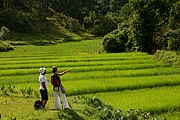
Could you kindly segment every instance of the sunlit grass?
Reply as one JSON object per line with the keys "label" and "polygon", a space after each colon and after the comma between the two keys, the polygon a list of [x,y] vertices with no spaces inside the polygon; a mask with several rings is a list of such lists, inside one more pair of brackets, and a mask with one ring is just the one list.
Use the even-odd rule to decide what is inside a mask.
{"label": "sunlit grass", "polygon": [[144,111],[148,111],[152,113],[159,113],[171,111],[175,111],[179,109],[180,99],[179,101],[180,95],[180,86],[176,86],[172,87],[165,87],[155,88],[151,89],[149,88],[138,90],[129,90],[118,92],[113,92],[99,93],[91,95],[88,96],[95,96],[99,98],[109,104],[116,108],[119,108],[123,110],[136,109],[141,109]]}

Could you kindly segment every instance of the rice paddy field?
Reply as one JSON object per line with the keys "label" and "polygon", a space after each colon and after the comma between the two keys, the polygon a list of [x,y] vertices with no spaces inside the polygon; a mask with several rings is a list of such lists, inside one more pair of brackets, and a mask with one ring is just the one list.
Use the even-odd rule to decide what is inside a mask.
{"label": "rice paddy field", "polygon": [[[153,59],[153,55],[149,55],[145,53],[138,52],[120,53],[106,53],[102,52],[101,40],[86,40],[79,42],[71,42],[62,44],[46,46],[38,46],[28,45],[16,46],[14,51],[0,53],[0,85],[1,89],[0,94],[0,118],[13,119],[12,116],[19,118],[26,118],[27,114],[23,115],[19,113],[22,109],[21,107],[13,106],[13,104],[19,104],[26,105],[21,95],[27,96],[32,94],[38,96],[39,92],[39,86],[38,79],[39,73],[38,71],[40,67],[46,67],[47,71],[46,76],[49,82],[49,94],[52,98],[52,86],[50,83],[51,67],[55,65],[59,67],[59,72],[69,69],[72,71],[61,77],[62,82],[67,91],[66,95],[70,98],[75,96],[84,95],[90,97],[96,96],[104,102],[110,105],[114,108],[119,108],[124,111],[131,109],[140,109],[149,112],[154,116],[159,115],[168,120],[180,120],[180,68],[178,67],[174,68],[157,62]],[[11,98],[3,94],[15,93],[17,94]],[[29,107],[23,111],[27,111],[33,110],[32,105],[27,105]],[[31,98],[29,99],[23,98],[27,101],[33,102],[36,98]],[[53,107],[52,99],[48,104],[49,108]],[[30,116],[36,115],[37,113],[28,112]],[[51,117],[54,113],[51,111]],[[17,101],[17,103],[11,102],[13,101]],[[2,88],[8,89],[6,91]],[[19,98],[18,101],[14,99]],[[31,119],[33,118],[27,117]]]}

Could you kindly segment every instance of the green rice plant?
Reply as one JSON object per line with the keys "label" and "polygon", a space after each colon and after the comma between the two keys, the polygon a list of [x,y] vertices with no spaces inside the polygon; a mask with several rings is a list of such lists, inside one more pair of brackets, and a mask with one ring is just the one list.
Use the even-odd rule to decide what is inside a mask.
{"label": "green rice plant", "polygon": [[[3,84],[10,85],[14,85],[22,83],[27,83],[25,84],[32,83],[38,83],[38,79],[39,75],[37,72],[37,74],[23,75],[13,76],[15,75],[10,76],[6,76],[0,77],[0,84],[2,85]],[[51,76],[49,75],[48,75],[46,76]]]}
{"label": "green rice plant", "polygon": [[[150,88],[166,86],[175,86],[180,84],[180,83],[179,79],[180,75],[176,74],[177,75],[172,75],[152,76],[136,77],[112,78],[106,78],[96,79],[82,80],[66,81],[63,79],[62,78],[62,82],[67,91],[67,94],[68,96],[75,95],[87,94],[104,92],[128,90],[132,90],[146,88]],[[34,90],[37,91],[39,90],[39,83],[36,81],[27,83],[22,81],[21,83],[17,83],[17,84],[14,83],[17,89],[18,90],[30,87]],[[50,80],[49,82],[49,91],[53,91],[53,86],[50,84]],[[52,93],[50,92],[51,94],[52,96]]]}
{"label": "green rice plant", "polygon": [[107,71],[122,70],[134,70],[141,69],[156,68],[163,67],[162,65],[158,64],[132,64],[134,65],[130,64],[131,65],[127,64],[129,65],[109,65],[93,66],[86,66],[76,67],[72,67],[72,71],[73,73],[82,72],[98,71]]}
{"label": "green rice plant", "polygon": [[38,73],[38,69],[14,69],[12,70],[0,70],[0,77],[3,76],[11,76],[22,75],[33,74]]}
{"label": "green rice plant", "polygon": [[179,102],[180,94],[180,86],[174,86],[170,87],[165,87],[149,89],[150,88],[145,89],[129,91],[131,90],[129,90],[118,92],[112,92],[100,93],[89,95],[86,96],[95,96],[99,98],[106,103],[107,103],[113,106],[113,107],[123,109],[121,110],[137,109],[141,108],[144,111],[148,111],[152,114],[163,113],[163,112],[174,111],[179,110],[180,106],[179,108],[180,100]]}
{"label": "green rice plant", "polygon": [[[113,91],[129,89],[137,89],[149,87],[155,87],[159,86],[170,85],[168,86],[179,84],[178,77],[180,76],[176,75],[171,75],[169,76],[152,76],[145,78],[147,77],[129,78],[111,78],[101,79],[93,80],[95,79],[90,80],[68,81],[64,81],[64,79],[62,79],[64,84],[66,85],[67,89],[70,89],[70,94],[76,94],[93,93],[105,91]],[[39,84],[36,79],[32,81],[26,82],[27,81],[22,81],[17,83],[13,82],[10,84],[16,84],[16,87],[21,88],[34,86],[33,89],[37,89],[39,86]],[[80,86],[78,88],[78,90],[76,86]]]}
{"label": "green rice plant", "polygon": [[96,79],[82,80],[66,81],[63,79],[62,79],[63,84],[67,90],[67,94],[70,95],[77,95],[94,93],[107,92],[113,91],[132,90],[146,88],[150,88],[166,86],[175,86],[180,84],[180,83],[179,79],[180,75],[176,74],[177,75],[171,75],[153,76],[149,76],[135,77],[131,77],[113,78],[106,78]]}
{"label": "green rice plant", "polygon": [[[149,64],[150,63],[146,64],[147,63],[141,64],[126,64],[122,65],[124,64],[118,64],[116,61],[113,65],[113,62],[107,62],[107,63],[103,65],[101,64],[93,64],[89,63],[89,65],[83,64],[83,63],[78,66],[75,65],[77,64],[65,64],[65,66],[62,65],[57,63],[51,63],[47,64],[49,63],[43,64],[44,63],[39,64],[35,64],[31,65],[32,64],[14,65],[2,65],[0,66],[1,70],[13,70],[17,69],[15,70],[21,69],[25,70],[30,69],[28,70],[36,68],[38,70],[40,66],[41,66],[45,65],[44,66],[49,69],[50,68],[55,65],[59,65],[60,67],[60,69],[72,69],[72,71],[73,73],[80,72],[98,71],[117,70],[122,70],[139,69],[156,68],[160,67],[164,67],[164,65],[159,64],[155,63]],[[80,66],[81,65],[83,66]]]}
{"label": "green rice plant", "polygon": [[93,61],[85,62],[81,61],[77,62],[65,62],[61,60],[63,59],[56,59],[54,60],[45,60],[24,61],[20,60],[22,61],[15,61],[9,62],[5,61],[0,63],[1,64],[0,68],[1,70],[6,69],[21,69],[19,68],[23,69],[32,68],[37,68],[41,66],[43,66],[50,67],[50,69],[53,65],[57,65],[61,67],[73,67],[90,66],[100,66],[105,65],[103,66],[108,65],[124,65],[141,64],[153,64],[157,65],[158,64],[150,59],[144,60],[138,61],[140,60],[127,60],[129,61],[117,60],[101,61]]}
{"label": "green rice plant", "polygon": [[[44,57],[46,56],[43,54],[38,56],[28,55],[20,57],[16,56],[17,57],[11,57],[1,58],[0,61],[13,62],[18,62],[23,60],[23,62],[26,61],[47,61],[54,60],[70,62],[76,62],[85,61],[83,62],[88,61],[88,62],[91,61],[101,61],[118,60],[135,60],[137,59],[141,60],[148,59],[152,59],[153,61],[153,57],[149,55],[141,55],[141,56],[137,54],[134,55],[133,53],[129,54],[127,53],[126,57],[125,55],[117,54],[113,55],[105,54],[101,54],[85,55],[79,55],[78,57],[72,56],[56,56],[58,55],[51,53],[53,54],[49,54],[48,52],[48,56]],[[57,57],[54,57],[55,56]]]}
{"label": "green rice plant", "polygon": [[117,70],[101,71],[96,71],[84,72],[76,73],[72,73],[69,75],[68,75],[62,77],[66,80],[76,80],[87,79],[85,80],[92,79],[97,79],[104,78],[104,79],[108,78],[112,78],[127,77],[134,77],[147,76],[151,76],[164,75],[179,74],[180,72],[180,68],[151,68],[147,69],[143,69],[129,70]]}

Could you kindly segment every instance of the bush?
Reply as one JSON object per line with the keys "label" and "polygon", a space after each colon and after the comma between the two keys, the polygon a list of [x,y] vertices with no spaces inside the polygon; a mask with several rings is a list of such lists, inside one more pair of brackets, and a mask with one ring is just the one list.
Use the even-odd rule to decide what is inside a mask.
{"label": "bush", "polygon": [[6,51],[14,50],[13,46],[5,42],[1,41],[0,42],[0,52],[8,52]]}
{"label": "bush", "polygon": [[113,32],[109,34],[108,33],[105,37],[104,35],[103,45],[104,49],[108,52],[114,53],[121,52],[125,52],[127,48],[126,44],[128,40],[128,37],[126,31],[120,31],[118,30]]}
{"label": "bush", "polygon": [[178,52],[171,51],[157,50],[155,54],[154,55],[154,59],[158,61],[167,65],[175,67],[179,67],[180,65],[180,54],[176,53]]}

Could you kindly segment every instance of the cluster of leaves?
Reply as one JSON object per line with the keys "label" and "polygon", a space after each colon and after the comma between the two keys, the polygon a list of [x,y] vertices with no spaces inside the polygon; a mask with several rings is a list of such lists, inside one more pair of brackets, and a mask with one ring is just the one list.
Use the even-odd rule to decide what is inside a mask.
{"label": "cluster of leaves", "polygon": [[154,55],[154,59],[162,63],[169,65],[169,66],[178,67],[180,66],[180,53],[179,52],[169,51],[161,50],[157,50],[155,54]]}
{"label": "cluster of leaves", "polygon": [[[139,51],[146,52],[150,54],[154,53],[157,49],[161,49],[178,50],[180,49],[179,38],[180,38],[179,29],[180,22],[179,21],[179,16],[180,2],[177,0],[166,0],[168,1],[160,0],[130,0],[119,12],[119,17],[117,17],[118,22],[120,23],[118,27],[118,31],[115,35],[114,32],[107,34],[104,38],[104,47],[106,51],[124,52],[119,48],[126,48],[126,51]],[[120,37],[122,36],[128,36],[127,40],[124,40],[124,37]],[[105,42],[110,42],[110,40],[114,41],[116,41],[109,44]],[[119,45],[114,45],[114,43],[118,44]],[[120,44],[124,42],[126,43],[124,44]],[[109,40],[107,40],[108,37]],[[118,35],[120,34],[121,36]],[[111,50],[114,49],[116,50]]]}
{"label": "cluster of leaves", "polygon": [[122,112],[122,110],[118,109],[114,110],[112,106],[105,104],[99,99],[96,97],[90,98],[83,96],[79,96],[77,97],[76,97],[74,102],[77,103],[82,103],[87,105],[89,107],[85,107],[83,110],[83,114],[90,117],[90,116],[94,116],[93,120],[94,119],[101,120],[147,120],[151,117],[149,112],[142,112],[142,110],[135,110],[131,109],[131,110],[126,112]]}
{"label": "cluster of leaves", "polygon": [[12,50],[14,50],[14,47],[6,42],[0,40],[0,52],[4,52]]}

